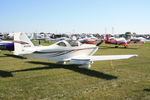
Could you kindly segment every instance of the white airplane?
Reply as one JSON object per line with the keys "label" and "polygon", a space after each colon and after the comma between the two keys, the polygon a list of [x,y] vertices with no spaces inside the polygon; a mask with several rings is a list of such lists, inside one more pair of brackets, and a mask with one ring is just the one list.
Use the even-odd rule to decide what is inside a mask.
{"label": "white airplane", "polygon": [[145,38],[141,37],[131,37],[131,39],[130,40],[136,43],[137,42],[145,42],[147,40]]}
{"label": "white airplane", "polygon": [[69,62],[71,64],[78,64],[80,65],[79,68],[90,68],[93,61],[109,60],[126,59],[138,56],[136,55],[116,55],[92,56],[98,49],[98,45],[100,45],[100,43],[97,45],[86,44],[82,44],[79,42],[73,43],[65,41],[65,40],[57,42],[49,46],[34,46],[32,42],[30,40],[25,33],[15,33],[14,36],[14,43],[15,47],[14,52],[15,55],[18,55],[29,58],[34,58],[45,59],[49,60],[58,61],[59,64],[64,64],[67,62]]}

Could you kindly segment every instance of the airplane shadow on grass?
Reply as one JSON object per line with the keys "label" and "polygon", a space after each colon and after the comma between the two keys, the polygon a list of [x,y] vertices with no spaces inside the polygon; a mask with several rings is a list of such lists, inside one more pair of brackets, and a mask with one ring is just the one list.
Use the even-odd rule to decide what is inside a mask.
{"label": "airplane shadow on grass", "polygon": [[150,92],[150,89],[146,88],[147,89],[143,89],[143,91],[148,92]]}
{"label": "airplane shadow on grass", "polygon": [[11,71],[12,73],[15,72],[31,71],[38,70],[53,69],[61,68],[71,70],[73,71],[81,74],[86,75],[93,77],[99,78],[107,80],[117,79],[117,76],[115,76],[107,74],[93,70],[89,69],[86,69],[78,68],[78,66],[73,64],[69,65],[61,65],[52,63],[42,62],[30,61],[27,63],[37,64],[44,65],[47,67],[43,67],[31,68],[19,70]]}
{"label": "airplane shadow on grass", "polygon": [[13,77],[13,76],[12,72],[0,70],[0,77]]}
{"label": "airplane shadow on grass", "polygon": [[115,76],[107,74],[93,70],[90,69],[86,69],[78,68],[78,65],[72,65],[74,64],[68,65],[61,65],[52,63],[40,62],[32,61],[27,62],[30,63],[35,64],[46,65],[46,67],[41,67],[31,68],[19,70],[10,71],[6,71],[0,70],[0,77],[13,77],[13,73],[16,72],[31,71],[39,70],[50,69],[62,68],[74,71],[75,72],[77,72],[81,74],[86,75],[93,77],[99,78],[107,80],[117,79],[117,76]]}

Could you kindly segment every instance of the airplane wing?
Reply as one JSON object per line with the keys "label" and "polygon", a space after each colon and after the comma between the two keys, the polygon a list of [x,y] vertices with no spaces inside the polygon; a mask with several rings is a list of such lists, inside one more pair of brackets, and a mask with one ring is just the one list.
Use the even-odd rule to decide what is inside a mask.
{"label": "airplane wing", "polygon": [[136,57],[139,55],[105,55],[103,56],[90,56],[90,60],[93,61],[107,60],[112,60],[125,59]]}
{"label": "airplane wing", "polygon": [[91,62],[92,61],[97,61],[108,60],[112,60],[125,59],[136,57],[139,55],[104,55],[102,56],[94,56],[82,57],[78,57],[80,56],[71,59],[70,62],[70,63],[77,64],[87,64]]}

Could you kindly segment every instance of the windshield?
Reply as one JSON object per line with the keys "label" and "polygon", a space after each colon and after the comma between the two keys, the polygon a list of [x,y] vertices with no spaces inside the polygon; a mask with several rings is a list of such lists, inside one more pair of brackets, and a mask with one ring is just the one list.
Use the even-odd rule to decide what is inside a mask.
{"label": "windshield", "polygon": [[79,42],[69,42],[69,43],[72,47],[76,46],[80,46],[82,44]]}
{"label": "windshield", "polygon": [[67,45],[63,42],[59,42],[57,45],[65,47]]}

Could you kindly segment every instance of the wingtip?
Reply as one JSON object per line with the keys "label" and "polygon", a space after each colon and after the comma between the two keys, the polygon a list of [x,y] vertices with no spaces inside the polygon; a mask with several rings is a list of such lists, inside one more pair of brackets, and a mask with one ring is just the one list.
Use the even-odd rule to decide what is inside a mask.
{"label": "wingtip", "polygon": [[133,57],[131,58],[139,56],[135,54],[136,55],[131,56]]}

